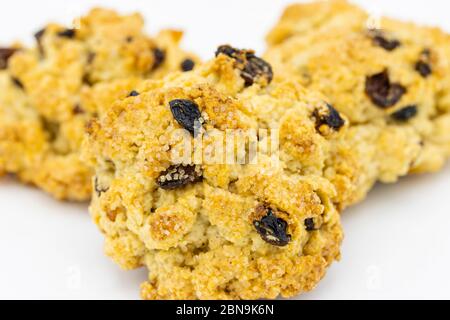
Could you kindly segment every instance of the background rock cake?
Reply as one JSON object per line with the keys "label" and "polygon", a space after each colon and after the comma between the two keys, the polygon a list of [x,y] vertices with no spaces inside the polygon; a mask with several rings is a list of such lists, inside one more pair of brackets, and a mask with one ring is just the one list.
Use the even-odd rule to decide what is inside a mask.
{"label": "background rock cake", "polygon": [[353,181],[333,180],[338,190],[339,197],[338,202],[345,206],[362,199],[376,181],[394,182],[401,176],[411,173],[433,172],[441,168],[450,154],[450,98],[449,94],[450,36],[436,28],[423,27],[386,18],[375,19],[362,10],[344,1],[324,1],[306,4],[295,4],[287,8],[279,22],[267,36],[268,48],[265,57],[273,66],[277,76],[285,78],[296,77],[300,83],[309,88],[320,91],[327,96],[332,106],[347,116],[350,122],[350,127],[344,138],[349,149],[341,151],[354,158],[353,165],[346,161],[342,162],[341,170],[354,170]]}
{"label": "background rock cake", "polygon": [[143,33],[143,19],[138,13],[123,17],[112,11],[95,8],[85,17],[79,19],[75,29],[67,28],[52,23],[35,34],[37,45],[33,48],[4,48],[0,50],[0,134],[0,172],[13,173],[25,182],[35,184],[59,199],[78,200],[88,200],[91,193],[90,183],[92,171],[79,158],[79,152],[84,135],[84,125],[117,98],[129,95],[137,79],[161,77],[171,71],[186,71],[193,68],[196,58],[177,47],[182,35],[179,31],[165,30],[152,39]]}

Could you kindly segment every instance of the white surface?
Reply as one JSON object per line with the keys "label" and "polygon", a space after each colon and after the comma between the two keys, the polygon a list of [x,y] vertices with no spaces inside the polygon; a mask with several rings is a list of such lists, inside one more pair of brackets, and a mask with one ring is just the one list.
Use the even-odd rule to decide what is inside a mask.
{"label": "white surface", "polygon": [[[440,174],[406,178],[396,185],[378,186],[365,202],[347,211],[343,217],[346,237],[342,250],[342,262],[333,265],[327,276],[317,289],[302,298],[321,299],[334,299],[449,298],[450,268],[450,166]],[[87,204],[65,204],[57,202],[38,190],[20,185],[12,179],[0,180],[0,253],[0,298],[138,299],[139,284],[146,278],[146,271],[123,272],[102,254],[102,237],[91,222],[87,212]],[[205,59],[211,57],[218,44],[231,43],[236,46],[254,48],[260,52],[264,49],[263,36],[278,17],[285,4],[293,1],[273,0],[165,0],[161,1],[73,0],[69,1],[51,0],[14,0],[3,3],[0,12],[0,39],[3,44],[18,38],[31,41],[31,35],[49,20],[70,23],[71,19],[96,4],[119,9],[123,12],[138,10],[144,14],[151,33],[163,27],[176,27],[186,29],[185,47],[199,53]],[[435,25],[450,30],[449,2],[440,0],[422,0],[372,1],[356,1],[375,12]]]}

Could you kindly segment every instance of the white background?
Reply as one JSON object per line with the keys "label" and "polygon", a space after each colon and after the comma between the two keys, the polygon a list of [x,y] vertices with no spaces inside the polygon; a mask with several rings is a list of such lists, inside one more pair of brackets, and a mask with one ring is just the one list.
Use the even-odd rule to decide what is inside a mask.
{"label": "white background", "polygon": [[[441,174],[409,177],[394,185],[376,187],[365,202],[346,211],[343,216],[346,237],[342,250],[342,261],[333,265],[328,274],[315,291],[300,297],[308,299],[339,299],[450,298],[450,165]],[[147,278],[145,270],[126,272],[120,270],[102,252],[102,237],[91,222],[87,212],[87,204],[66,204],[57,202],[38,190],[20,185],[12,178],[0,180],[0,298],[113,299],[139,299],[139,284]],[[127,12],[138,10],[145,15],[149,33],[164,27],[183,28],[186,32],[184,46],[208,60],[219,44],[230,43],[238,47],[254,48],[260,52],[264,50],[264,36],[289,1],[279,0],[165,0],[161,1],[69,0],[13,0],[3,1],[0,12],[0,43],[5,44],[16,39],[30,42],[33,33],[50,20],[69,24],[72,18],[85,12],[94,5],[101,5]],[[440,0],[357,1],[373,12],[440,26],[450,31],[449,2]]]}

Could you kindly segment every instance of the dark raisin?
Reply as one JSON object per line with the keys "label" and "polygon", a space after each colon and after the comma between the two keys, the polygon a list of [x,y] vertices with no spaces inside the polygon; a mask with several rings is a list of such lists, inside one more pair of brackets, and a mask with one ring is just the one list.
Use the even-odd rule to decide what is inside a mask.
{"label": "dark raisin", "polygon": [[89,86],[93,86],[94,84],[95,83],[91,80],[90,75],[87,71],[83,76],[82,78],[82,82],[86,85]]}
{"label": "dark raisin", "polygon": [[34,35],[35,40],[39,43],[40,42],[42,38],[45,33],[46,29],[44,29],[46,28],[42,29],[36,32]]}
{"label": "dark raisin", "polygon": [[236,60],[235,66],[241,71],[241,76],[245,81],[245,86],[250,86],[254,84],[254,82],[260,79],[264,79],[268,83],[272,82],[273,76],[273,71],[271,65],[264,60],[256,56],[252,50],[240,50],[232,47],[228,45],[221,45],[215,53],[217,57],[220,53]]}
{"label": "dark raisin", "polygon": [[50,142],[54,142],[57,138],[59,134],[60,129],[60,125],[59,123],[48,120],[46,118],[42,117],[39,119],[41,119],[42,127],[47,134],[48,141]]}
{"label": "dark raisin", "polygon": [[306,220],[305,218],[304,224],[307,231],[314,231],[315,229],[314,219],[312,218],[307,218]]}
{"label": "dark raisin", "polygon": [[193,70],[194,66],[195,66],[195,62],[191,59],[187,58],[181,63],[181,67],[182,71],[186,72],[189,71]]}
{"label": "dark raisin", "polygon": [[41,56],[44,56],[45,54],[44,48],[42,44],[42,38],[44,35],[46,31],[46,29],[45,28],[40,30],[34,34],[34,37],[37,43],[38,49]]}
{"label": "dark raisin", "polygon": [[387,69],[382,72],[371,76],[368,76],[366,79],[365,92],[374,104],[381,108],[388,108],[394,106],[402,97],[406,92],[406,88],[401,85],[397,83],[391,83]]}
{"label": "dark raisin", "polygon": [[329,104],[327,104],[327,111],[329,111],[325,114],[321,114],[320,110],[316,110],[315,109],[314,116],[316,120],[316,128],[319,130],[322,125],[326,125],[331,128],[337,131],[343,126],[345,125],[345,121],[341,116],[339,112],[332,106]]}
{"label": "dark raisin", "polygon": [[154,59],[154,63],[152,69],[153,70],[157,69],[164,61],[166,56],[164,51],[158,48],[154,48],[153,51]]}
{"label": "dark raisin", "polygon": [[243,50],[236,49],[228,45],[223,45],[219,46],[215,53],[216,58],[219,54],[223,54],[230,57],[235,58],[240,54]]}
{"label": "dark raisin", "polygon": [[77,30],[68,28],[69,29],[66,29],[57,33],[58,36],[61,37],[67,38],[71,39],[75,37],[76,33],[76,31]]}
{"label": "dark raisin", "polygon": [[109,187],[102,185],[102,184],[98,178],[99,177],[95,177],[94,184],[95,190],[98,197],[100,197],[102,193],[104,193],[108,191],[109,189]]}
{"label": "dark raisin", "polygon": [[372,39],[374,44],[388,51],[392,51],[401,46],[401,42],[399,40],[393,39],[387,39],[383,31],[376,29],[374,29],[369,31],[369,35],[370,35]]}
{"label": "dark raisin", "polygon": [[259,220],[253,221],[253,224],[259,234],[264,241],[275,246],[286,246],[291,240],[291,235],[287,234],[288,223],[282,219],[277,217],[274,213],[272,209],[268,207],[264,207],[266,215]]}
{"label": "dark raisin", "polygon": [[84,114],[85,112],[83,108],[78,104],[76,104],[73,109],[72,112],[73,110],[73,114],[77,115],[78,114]]}
{"label": "dark raisin", "polygon": [[170,108],[173,115],[176,121],[185,129],[190,132],[192,136],[195,136],[195,132],[201,128],[202,123],[202,119],[200,111],[198,105],[193,101],[185,99],[177,99],[169,102]]}
{"label": "dark raisin", "polygon": [[93,52],[89,52],[87,55],[87,61],[86,59],[87,64],[92,64],[95,59],[96,55],[97,54]]}
{"label": "dark raisin", "polygon": [[391,114],[391,116],[394,120],[402,122],[405,122],[416,116],[418,112],[417,107],[416,105],[409,105],[411,106],[407,106]]}
{"label": "dark raisin", "polygon": [[431,60],[431,53],[430,49],[424,49],[421,53],[419,59],[416,63],[415,65],[415,69],[422,77],[426,78],[432,74],[433,70],[432,71]]}
{"label": "dark raisin", "polygon": [[15,48],[0,48],[0,70],[6,69],[8,65],[8,61],[15,52],[19,50]]}
{"label": "dark raisin", "polygon": [[423,77],[426,78],[432,74],[432,69],[430,65],[426,62],[422,61],[418,61],[415,66],[415,70]]}
{"label": "dark raisin", "polygon": [[16,86],[21,89],[24,89],[24,85],[23,84],[18,78],[12,77],[11,79],[15,86]]}
{"label": "dark raisin", "polygon": [[245,66],[243,71],[241,72],[241,76],[244,78],[246,86],[250,86],[254,83],[255,79],[260,77],[266,79],[267,83],[271,82],[273,78],[273,74],[272,67],[267,62],[260,58],[254,55],[247,55],[248,62]]}
{"label": "dark raisin", "polygon": [[200,166],[196,165],[186,165],[181,164],[170,166],[166,171],[162,172],[158,178],[157,182],[160,188],[167,190],[175,189],[183,187],[186,185],[198,182],[202,180],[202,172]]}
{"label": "dark raisin", "polygon": [[127,36],[125,40],[126,40],[127,43],[130,43],[135,39],[131,36]]}
{"label": "dark raisin", "polygon": [[135,91],[137,90],[133,90],[129,93],[128,97],[133,97],[141,95],[138,93],[140,92]]}

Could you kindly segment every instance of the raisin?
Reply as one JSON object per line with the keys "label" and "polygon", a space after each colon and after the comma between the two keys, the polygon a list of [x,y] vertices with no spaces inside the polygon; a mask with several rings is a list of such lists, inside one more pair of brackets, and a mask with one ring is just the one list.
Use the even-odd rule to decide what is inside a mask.
{"label": "raisin", "polygon": [[74,29],[69,28],[67,29],[66,29],[57,33],[58,36],[61,37],[67,38],[71,39],[75,37],[76,33],[76,30]]}
{"label": "raisin", "polygon": [[141,95],[138,93],[140,92],[135,91],[137,90],[133,90],[129,93],[128,97],[133,97]]}
{"label": "raisin", "polygon": [[273,80],[273,71],[271,65],[264,60],[256,56],[252,50],[240,50],[232,47],[228,45],[219,46],[215,54],[217,57],[220,53],[236,60],[235,66],[241,71],[240,73],[241,77],[245,80],[245,86],[249,86],[253,85],[256,80],[262,79],[269,83]]}
{"label": "raisin", "polygon": [[162,172],[158,178],[157,182],[160,188],[167,190],[175,189],[183,187],[189,184],[198,182],[202,180],[202,173],[200,167],[196,165],[186,165],[181,164],[170,166],[166,171]]}
{"label": "raisin", "polygon": [[428,49],[424,49],[426,50],[423,50],[419,59],[416,63],[415,66],[415,70],[424,78],[426,78],[431,75],[433,71],[430,63],[431,55],[431,51]]}
{"label": "raisin", "polygon": [[191,59],[187,58],[181,64],[181,68],[183,72],[185,72],[193,70],[194,66],[195,66],[195,62]]}
{"label": "raisin", "polygon": [[394,106],[402,97],[406,92],[406,88],[401,85],[397,83],[391,83],[387,69],[382,72],[371,76],[368,76],[366,79],[365,92],[374,104],[381,108],[388,108]]}
{"label": "raisin", "polygon": [[87,55],[87,59],[86,61],[88,65],[89,63],[89,65],[93,63],[95,59],[96,55],[97,54],[93,52],[89,52]]}
{"label": "raisin", "polygon": [[42,38],[44,35],[46,31],[45,27],[44,29],[42,29],[36,32],[34,35],[35,40],[39,43],[42,39]]}
{"label": "raisin", "polygon": [[341,116],[340,114],[334,107],[329,104],[327,104],[328,113],[324,115],[325,114],[321,114],[319,110],[315,110],[314,115],[314,116],[316,120],[316,128],[319,132],[321,130],[319,130],[322,125],[326,125],[331,128],[337,131],[343,126],[345,125],[345,121]]}
{"label": "raisin", "polygon": [[15,52],[19,50],[15,48],[0,48],[0,70],[6,69],[8,65],[8,61]]}
{"label": "raisin", "polygon": [[154,63],[152,69],[153,70],[157,69],[160,65],[164,62],[166,55],[164,51],[158,48],[154,48],[153,51],[154,59]]}
{"label": "raisin", "polygon": [[417,107],[416,105],[409,105],[411,106],[407,106],[391,114],[391,116],[394,120],[402,122],[405,122],[416,116],[418,112]]}
{"label": "raisin", "polygon": [[95,83],[91,80],[90,75],[87,71],[83,76],[82,78],[82,82],[88,86],[93,86],[94,84]]}
{"label": "raisin", "polygon": [[41,56],[43,56],[45,55],[45,51],[43,46],[42,43],[42,38],[44,35],[46,31],[46,29],[45,28],[38,31],[34,34],[34,37],[37,43],[38,49]]}
{"label": "raisin", "polygon": [[253,221],[253,224],[259,234],[264,241],[275,246],[279,246],[282,247],[287,245],[291,240],[291,235],[287,234],[288,223],[284,220],[276,216],[272,209],[268,207],[264,207],[266,215],[259,220]]}
{"label": "raisin", "polygon": [[387,39],[385,35],[381,30],[374,29],[369,31],[369,34],[372,39],[374,44],[388,51],[392,51],[401,46],[401,42],[399,40],[393,39]]}
{"label": "raisin", "polygon": [[43,130],[47,133],[47,137],[49,142],[54,142],[57,138],[59,134],[60,130],[60,125],[59,123],[48,120],[46,118],[42,117],[41,116],[41,121]]}
{"label": "raisin", "polygon": [[23,89],[24,89],[24,85],[23,84],[18,78],[14,77],[11,78],[11,79],[15,86],[16,85],[18,88]]}
{"label": "raisin", "polygon": [[431,66],[427,63],[422,61],[418,61],[415,66],[415,70],[418,71],[421,76],[425,78],[432,74],[432,70]]}
{"label": "raisin", "polygon": [[127,43],[130,43],[135,39],[131,36],[127,36],[125,40]]}
{"label": "raisin", "polygon": [[241,75],[244,78],[246,86],[249,86],[253,84],[255,80],[255,78],[259,77],[266,78],[268,84],[273,80],[273,72],[271,66],[267,62],[260,58],[253,55],[248,57],[249,63],[247,63]]}
{"label": "raisin", "polygon": [[176,121],[185,129],[190,132],[192,136],[195,136],[195,132],[199,130],[201,126],[202,121],[202,117],[197,104],[193,101],[185,99],[176,99],[169,102],[170,108],[173,115]]}
{"label": "raisin", "polygon": [[78,114],[84,114],[85,112],[83,108],[78,104],[76,104],[73,109],[72,112],[73,110],[73,114],[77,115]]}
{"label": "raisin", "polygon": [[216,58],[219,54],[223,54],[230,57],[235,58],[241,53],[242,53],[243,50],[236,49],[228,45],[223,45],[219,46],[215,53]]}
{"label": "raisin", "polygon": [[108,191],[109,189],[109,187],[103,186],[100,182],[98,178],[99,177],[95,177],[94,184],[95,190],[98,197],[100,197],[102,193],[104,193]]}
{"label": "raisin", "polygon": [[315,228],[314,219],[312,218],[307,218],[306,220],[305,218],[304,224],[307,231],[312,231],[316,230]]}

